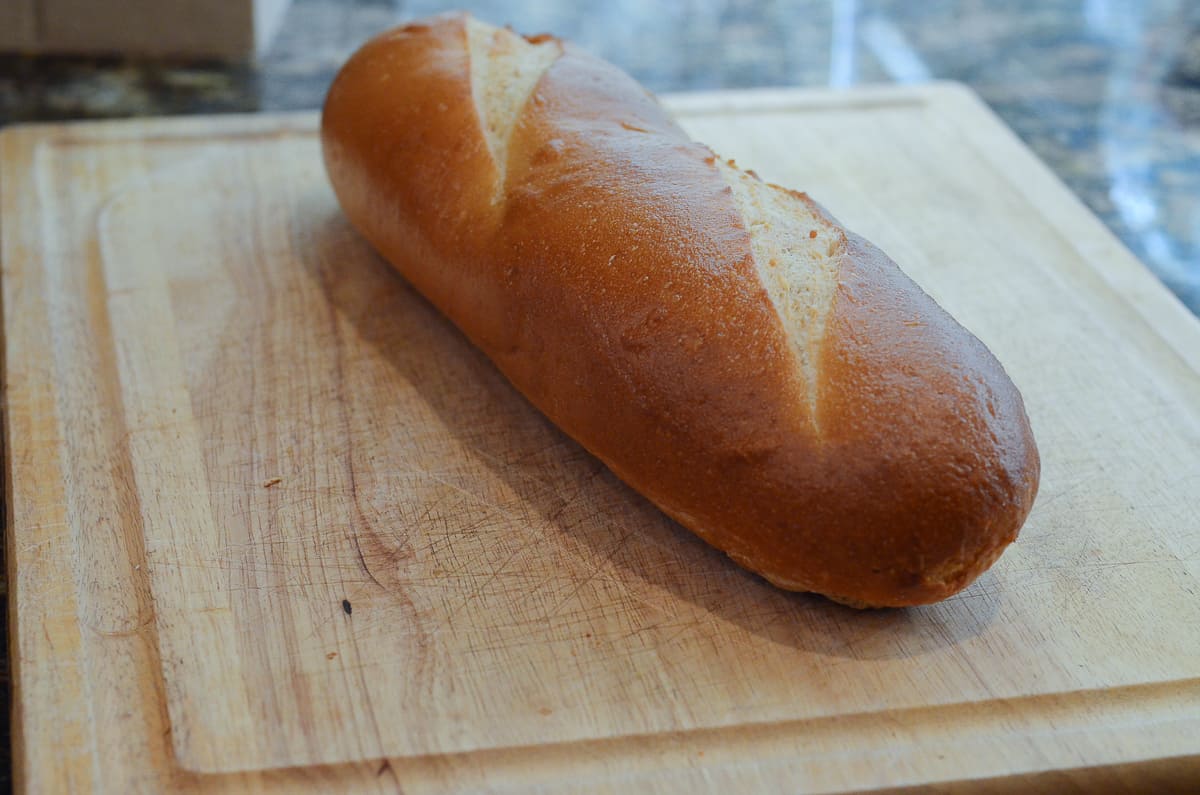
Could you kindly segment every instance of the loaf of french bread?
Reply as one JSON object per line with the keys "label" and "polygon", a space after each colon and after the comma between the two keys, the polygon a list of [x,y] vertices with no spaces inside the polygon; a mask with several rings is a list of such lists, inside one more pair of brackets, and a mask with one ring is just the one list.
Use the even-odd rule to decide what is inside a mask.
{"label": "loaf of french bread", "polygon": [[905,606],[938,601],[969,585],[1014,540],[1036,496],[1040,462],[1020,395],[996,359],[873,245],[843,228],[807,195],[765,183],[688,138],[652,96],[621,70],[551,36],[526,37],[454,13],[406,25],[367,42],[343,67],[327,95],[321,130],[326,168],[346,217],[415,287],[465,332],[532,403],[625,481],[686,527],[780,588],[815,592],[854,606]]}

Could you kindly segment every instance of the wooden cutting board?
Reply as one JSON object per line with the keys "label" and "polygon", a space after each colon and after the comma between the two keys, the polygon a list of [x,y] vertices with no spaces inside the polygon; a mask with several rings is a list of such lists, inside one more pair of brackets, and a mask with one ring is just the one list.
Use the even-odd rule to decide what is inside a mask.
{"label": "wooden cutting board", "polygon": [[667,520],[527,405],[479,353],[365,246],[342,219],[322,171],[313,115],[232,117],[13,128],[0,135],[10,573],[17,780],[29,792],[574,790],[826,792],[933,782],[1021,787],[1034,783],[1177,785],[1200,773],[1200,324],[962,87],[940,85],[844,93],[774,92],[679,96],[668,101],[692,134],[770,180],[805,189],[883,248],[997,354],[1025,395],[1044,461],[1041,494],[1019,542],[973,587],[942,604],[914,610],[859,612],[769,587]]}

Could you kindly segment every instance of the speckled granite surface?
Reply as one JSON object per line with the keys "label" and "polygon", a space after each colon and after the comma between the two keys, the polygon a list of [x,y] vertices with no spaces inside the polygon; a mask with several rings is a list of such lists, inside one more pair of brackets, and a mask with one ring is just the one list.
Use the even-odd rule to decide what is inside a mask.
{"label": "speckled granite surface", "polygon": [[[656,92],[791,85],[825,86],[949,79],[967,82],[1193,311],[1200,314],[1200,2],[1193,0],[807,0],[618,0],[581,4],[534,0],[463,0],[457,3],[408,0],[295,0],[278,38],[258,64],[177,63],[0,56],[0,122],[317,108],[338,65],[365,38],[401,21],[458,6],[526,32],[554,31],[619,64]],[[8,764],[0,765],[0,784],[8,784]]]}

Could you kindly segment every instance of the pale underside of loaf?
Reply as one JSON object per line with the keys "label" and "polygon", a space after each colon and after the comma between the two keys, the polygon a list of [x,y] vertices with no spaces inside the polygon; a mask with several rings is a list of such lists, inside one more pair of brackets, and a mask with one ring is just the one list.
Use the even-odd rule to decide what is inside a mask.
{"label": "pale underside of loaf", "polygon": [[[767,183],[751,172],[741,170],[733,163],[714,157],[714,166],[731,191],[733,200],[748,231],[757,274],[792,345],[804,400],[810,417],[817,423],[818,351],[836,287],[838,259],[845,254],[846,235],[804,196]],[[556,39],[533,43],[507,29],[495,27],[469,17],[467,27],[473,97],[499,177],[495,194],[497,201],[502,201],[509,140],[538,82],[563,51]]]}

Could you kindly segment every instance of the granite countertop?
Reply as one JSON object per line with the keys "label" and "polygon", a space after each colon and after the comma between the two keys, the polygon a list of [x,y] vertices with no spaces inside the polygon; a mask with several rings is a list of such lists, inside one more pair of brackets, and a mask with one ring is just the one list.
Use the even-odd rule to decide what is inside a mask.
{"label": "granite countertop", "polygon": [[[0,122],[317,108],[337,67],[364,38],[406,19],[456,7],[527,32],[553,31],[622,66],[655,92],[796,85],[837,87],[863,83],[957,80],[969,84],[1064,181],[1192,311],[1200,314],[1200,4],[1192,0],[773,0],[675,0],[653,4],[622,0],[578,5],[529,0],[463,0],[455,5],[423,0],[294,0],[279,36],[257,64],[177,63],[111,58],[0,57]],[[0,765],[0,784],[7,785],[8,764]]]}

